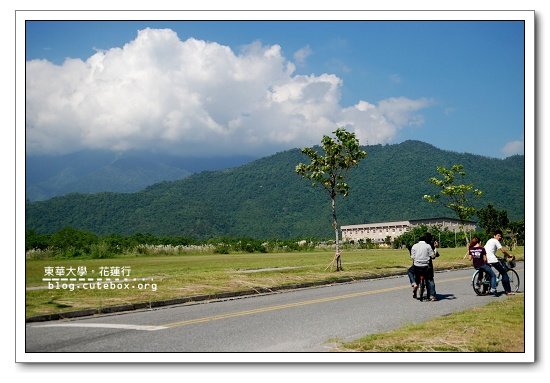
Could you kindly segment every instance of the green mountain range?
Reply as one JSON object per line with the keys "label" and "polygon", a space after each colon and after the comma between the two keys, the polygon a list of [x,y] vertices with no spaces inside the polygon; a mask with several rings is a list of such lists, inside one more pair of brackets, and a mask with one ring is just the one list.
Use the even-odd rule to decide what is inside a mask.
{"label": "green mountain range", "polygon": [[[91,231],[97,234],[125,234],[144,233],[193,237],[202,239],[221,236],[250,237],[262,239],[279,238],[332,238],[330,199],[328,193],[295,173],[295,165],[309,160],[297,148],[263,158],[238,167],[219,171],[204,171],[176,181],[161,182],[134,193],[71,194],[42,201],[26,202],[26,227],[41,233],[55,232],[66,226]],[[453,212],[442,206],[425,202],[421,196],[439,191],[427,181],[431,176],[438,176],[436,167],[463,164],[467,173],[464,182],[472,183],[485,193],[476,203],[479,208],[490,204],[501,210],[507,210],[510,220],[524,219],[524,156],[514,156],[504,159],[498,159],[463,153],[444,151],[419,141],[407,141],[399,144],[365,146],[368,156],[349,173],[350,195],[346,198],[338,197],[337,204],[339,225],[344,225],[445,216],[454,217]]]}
{"label": "green mountain range", "polygon": [[136,192],[161,181],[182,179],[194,173],[206,170],[218,170],[249,163],[253,158],[245,156],[197,158],[191,157],[184,157],[163,153],[143,151],[131,151],[120,153],[102,150],[85,150],[64,155],[26,155],[26,199],[33,201],[44,200],[57,196],[65,195],[69,193],[128,192]]}

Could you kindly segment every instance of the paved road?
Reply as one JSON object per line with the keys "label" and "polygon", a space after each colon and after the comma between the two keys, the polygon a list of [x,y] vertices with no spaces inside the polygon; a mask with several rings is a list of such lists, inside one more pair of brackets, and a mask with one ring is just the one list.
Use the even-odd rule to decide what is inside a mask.
{"label": "paved road", "polygon": [[[258,352],[316,352],[331,351],[334,339],[347,341],[369,334],[382,332],[410,323],[415,323],[499,300],[508,299],[504,294],[497,298],[490,296],[477,297],[472,290],[470,281],[473,269],[436,273],[436,285],[439,302],[420,302],[414,299],[406,276],[357,282],[206,303],[165,307],[157,309],[69,320],[26,324],[26,352]],[[518,263],[516,270],[520,276],[523,290],[523,263]]]}

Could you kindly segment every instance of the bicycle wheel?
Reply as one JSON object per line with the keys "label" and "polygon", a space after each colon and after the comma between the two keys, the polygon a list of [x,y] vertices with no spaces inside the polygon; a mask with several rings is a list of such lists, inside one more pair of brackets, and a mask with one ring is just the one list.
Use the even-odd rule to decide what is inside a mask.
{"label": "bicycle wheel", "polygon": [[421,301],[423,301],[423,297],[425,289],[426,286],[424,277],[421,277],[419,289],[419,298],[417,298]]}
{"label": "bicycle wheel", "polygon": [[507,270],[507,274],[509,278],[511,290],[513,292],[518,292],[520,287],[520,281],[519,276],[515,270],[511,269]]}
{"label": "bicycle wheel", "polygon": [[483,281],[479,282],[478,283],[479,270],[476,270],[472,278],[472,285],[474,292],[478,295],[483,295],[485,294],[483,290]]}

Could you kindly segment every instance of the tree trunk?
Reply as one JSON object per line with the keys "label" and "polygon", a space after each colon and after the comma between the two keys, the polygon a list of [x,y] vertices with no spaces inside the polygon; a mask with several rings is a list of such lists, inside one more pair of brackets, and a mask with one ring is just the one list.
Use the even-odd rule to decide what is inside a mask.
{"label": "tree trunk", "polygon": [[464,225],[461,220],[460,228],[463,234],[464,234],[464,238],[466,247],[468,247],[469,243],[470,243],[470,239],[468,234],[465,229]]}
{"label": "tree trunk", "polygon": [[332,196],[332,209],[333,223],[333,227],[335,234],[335,247],[336,247],[335,251],[336,271],[342,271],[341,258],[338,228],[337,222],[336,209],[336,196],[334,195]]}

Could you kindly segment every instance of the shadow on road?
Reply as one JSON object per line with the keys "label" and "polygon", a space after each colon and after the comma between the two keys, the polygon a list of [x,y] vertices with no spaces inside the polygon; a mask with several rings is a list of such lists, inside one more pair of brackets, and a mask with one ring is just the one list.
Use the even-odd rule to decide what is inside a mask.
{"label": "shadow on road", "polygon": [[456,299],[456,296],[453,294],[436,294],[436,297],[438,301],[445,300],[451,300]]}

